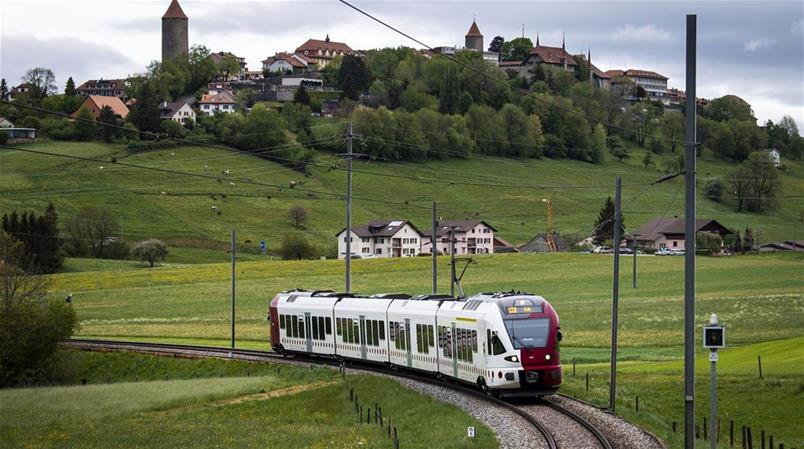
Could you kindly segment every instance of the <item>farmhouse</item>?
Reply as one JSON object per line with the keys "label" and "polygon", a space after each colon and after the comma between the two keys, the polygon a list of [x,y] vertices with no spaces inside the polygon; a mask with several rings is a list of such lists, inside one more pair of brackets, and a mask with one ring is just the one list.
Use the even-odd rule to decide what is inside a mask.
{"label": "farmhouse", "polygon": [[186,124],[190,122],[195,122],[196,118],[196,114],[190,105],[193,97],[175,102],[163,102],[160,106],[160,118],[163,120],[172,120],[182,124]]}
{"label": "farmhouse", "polygon": [[336,234],[338,243],[338,258],[346,258],[346,239],[351,238],[351,254],[361,256],[372,255],[376,257],[388,258],[393,257],[412,257],[418,255],[421,248],[422,234],[412,223],[406,220],[374,220],[363,226],[353,227],[348,237],[345,228]]}
{"label": "farmhouse", "polygon": [[105,96],[89,95],[77,110],[70,115],[75,119],[83,108],[88,108],[96,120],[99,119],[101,111],[106,106],[110,107],[114,114],[121,119],[125,119],[129,112],[128,107],[123,103],[119,97],[113,96]]}
{"label": "farmhouse", "polygon": [[[490,254],[494,252],[494,234],[497,230],[483,220],[441,220],[436,232],[436,248],[437,254],[451,254],[450,234],[453,233],[455,241],[455,254]],[[432,229],[423,233],[423,239],[421,251],[425,253],[432,253],[431,244]]]}
{"label": "farmhouse", "polygon": [[[680,218],[660,218],[643,225],[634,232],[626,236],[626,241],[628,246],[635,246],[643,248],[654,249],[668,248],[671,249],[684,249],[685,228],[685,220]],[[710,232],[715,233],[723,237],[733,232],[715,220],[711,219],[697,219],[695,225],[696,232]]]}

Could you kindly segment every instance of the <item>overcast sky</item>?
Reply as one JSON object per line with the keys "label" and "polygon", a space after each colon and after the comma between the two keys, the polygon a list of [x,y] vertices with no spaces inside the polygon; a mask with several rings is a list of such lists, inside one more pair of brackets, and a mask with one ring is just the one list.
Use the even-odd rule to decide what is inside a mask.
{"label": "overcast sky", "polygon": [[[749,101],[760,121],[792,115],[804,131],[804,2],[733,1],[683,2],[676,1],[572,2],[373,1],[358,0],[354,3],[431,46],[461,45],[474,15],[487,45],[497,34],[509,40],[523,33],[534,41],[538,30],[542,45],[560,46],[562,33],[566,33],[567,49],[573,53],[584,53],[591,47],[593,63],[603,70],[630,68],[653,70],[669,77],[669,86],[684,89],[684,54],[685,14],[698,13],[698,95],[710,98],[733,93]],[[0,75],[14,86],[28,67],[41,66],[53,69],[61,88],[69,75],[79,84],[89,78],[115,78],[142,71],[150,61],[161,58],[161,18],[170,0],[146,1],[76,1],[0,0]],[[416,44],[373,22],[336,1],[261,1],[179,0],[190,21],[190,44],[204,44],[213,51],[227,50],[246,58],[250,70],[259,70],[261,60],[279,51],[292,51],[309,37],[323,39],[325,35],[359,49]]]}

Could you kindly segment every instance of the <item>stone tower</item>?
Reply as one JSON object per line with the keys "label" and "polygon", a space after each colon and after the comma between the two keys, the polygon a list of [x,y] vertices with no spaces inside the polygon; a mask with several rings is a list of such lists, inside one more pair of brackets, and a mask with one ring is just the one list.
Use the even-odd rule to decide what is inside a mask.
{"label": "stone tower", "polygon": [[177,0],[172,0],[170,5],[166,12],[162,18],[162,62],[182,56],[186,57],[189,53],[188,36],[188,18],[183,11]]}
{"label": "stone tower", "polygon": [[478,27],[474,19],[470,28],[465,37],[465,47],[468,49],[472,49],[482,53],[485,51],[484,46],[483,40],[483,36],[480,32]]}

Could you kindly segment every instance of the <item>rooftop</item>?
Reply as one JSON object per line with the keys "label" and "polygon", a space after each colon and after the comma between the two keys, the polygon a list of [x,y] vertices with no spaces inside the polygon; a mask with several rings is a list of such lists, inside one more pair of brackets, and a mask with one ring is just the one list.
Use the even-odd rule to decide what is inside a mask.
{"label": "rooftop", "polygon": [[188,20],[188,18],[183,11],[179,4],[178,0],[172,0],[167,10],[161,19],[181,19]]}

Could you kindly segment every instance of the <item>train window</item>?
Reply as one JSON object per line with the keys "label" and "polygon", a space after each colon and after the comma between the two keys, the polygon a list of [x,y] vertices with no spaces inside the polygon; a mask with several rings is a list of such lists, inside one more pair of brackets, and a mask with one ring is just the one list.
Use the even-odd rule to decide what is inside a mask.
{"label": "train window", "polygon": [[471,331],[472,346],[472,350],[475,352],[479,351],[478,350],[477,333],[476,329]]}
{"label": "train window", "polygon": [[374,345],[379,347],[379,334],[380,324],[378,320],[373,320],[372,324],[373,328]]}
{"label": "train window", "polygon": [[506,352],[505,348],[496,331],[492,332],[492,355],[498,355],[502,354]]}
{"label": "train window", "polygon": [[325,323],[326,333],[327,335],[331,335],[332,333],[332,325],[330,316],[325,318]]}
{"label": "train window", "polygon": [[319,335],[317,323],[318,323],[318,317],[313,316],[311,319],[312,323],[311,324],[311,338],[317,340],[319,339]]}
{"label": "train window", "polygon": [[336,332],[338,336],[342,335],[342,329],[341,322],[341,318],[337,317],[335,318],[336,326]]}
{"label": "train window", "polygon": [[416,332],[417,348],[417,352],[421,353],[422,352],[423,352],[422,348],[422,344],[421,344],[423,340],[422,335],[421,324],[416,324]]}
{"label": "train window", "polygon": [[491,332],[488,328],[487,331],[487,335],[486,346],[487,354],[490,355],[492,354],[492,343]]}
{"label": "train window", "polygon": [[354,343],[353,328],[351,324],[351,320],[347,319],[344,319],[345,332],[346,336],[346,342],[350,343]]}
{"label": "train window", "polygon": [[353,327],[354,343],[361,343],[362,340],[359,325],[359,321],[354,319],[352,321]]}
{"label": "train window", "polygon": [[373,345],[373,332],[372,321],[374,320],[366,320],[365,322],[366,336],[366,343],[369,345]]}
{"label": "train window", "polygon": [[299,325],[298,326],[299,334],[298,338],[306,338],[305,334],[305,324],[304,319],[302,316],[298,316],[298,321]]}
{"label": "train window", "polygon": [[284,315],[279,314],[279,323],[280,329],[284,329],[285,325],[284,319]]}
{"label": "train window", "polygon": [[290,320],[290,336],[294,338],[298,337],[297,336],[297,327],[298,323],[296,320],[294,315],[289,315],[288,317]]}
{"label": "train window", "polygon": [[379,322],[379,339],[381,340],[385,340],[385,321],[381,321],[383,322]]}
{"label": "train window", "polygon": [[391,341],[395,341],[396,334],[396,330],[395,325],[397,324],[394,322],[390,322],[389,320],[389,338]]}
{"label": "train window", "polygon": [[325,321],[324,317],[318,317],[318,331],[319,339],[324,340],[325,338]]}
{"label": "train window", "polygon": [[428,344],[431,348],[435,346],[434,338],[433,325],[428,325]]}

